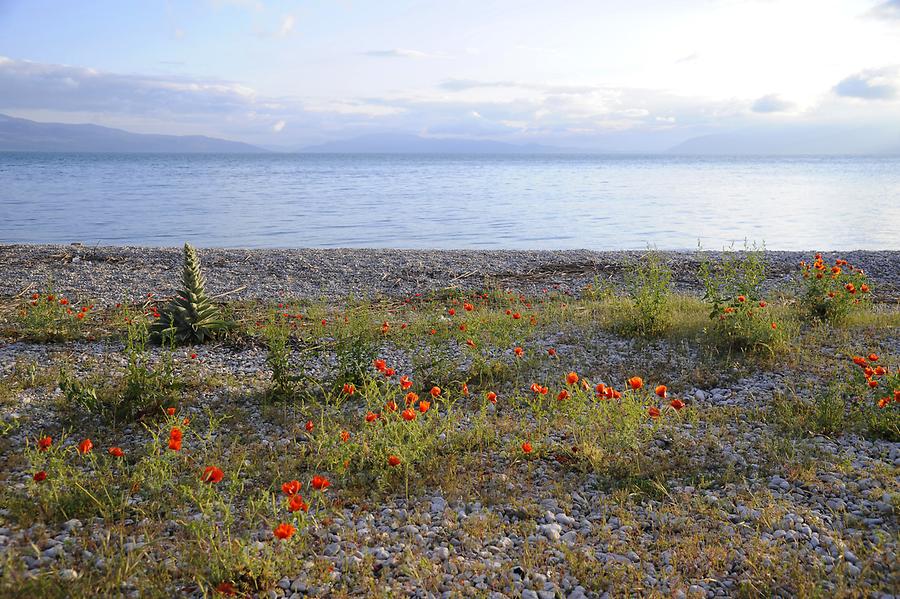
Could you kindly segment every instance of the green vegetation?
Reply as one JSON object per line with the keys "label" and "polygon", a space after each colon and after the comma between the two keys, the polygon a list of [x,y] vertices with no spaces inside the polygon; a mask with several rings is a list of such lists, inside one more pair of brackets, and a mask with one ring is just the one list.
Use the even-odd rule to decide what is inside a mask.
{"label": "green vegetation", "polygon": [[200,268],[199,256],[193,247],[185,242],[184,249],[184,262],[182,278],[182,288],[177,296],[162,309],[158,319],[151,328],[151,332],[157,340],[164,340],[170,337],[180,344],[200,344],[213,339],[228,327],[227,323],[221,319],[219,309],[212,302],[205,292],[205,281]]}

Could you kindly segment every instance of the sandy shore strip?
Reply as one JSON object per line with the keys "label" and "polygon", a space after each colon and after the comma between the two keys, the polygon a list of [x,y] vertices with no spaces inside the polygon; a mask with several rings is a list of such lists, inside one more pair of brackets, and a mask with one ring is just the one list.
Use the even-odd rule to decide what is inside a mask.
{"label": "sandy shore strip", "polygon": [[[303,299],[343,299],[349,297],[400,296],[453,286],[470,290],[499,285],[529,294],[551,285],[575,291],[596,280],[620,281],[625,268],[644,253],[631,251],[603,252],[584,250],[517,250],[511,251],[471,250],[317,249],[200,249],[201,258],[211,294],[227,294],[228,299],[270,299],[284,297]],[[152,293],[165,296],[174,292],[180,278],[181,247],[166,248],[68,245],[0,245],[0,297],[10,297],[45,286],[51,279],[57,291],[104,305]],[[895,303],[900,297],[900,251],[824,252],[825,260],[841,257],[865,269],[875,283],[877,301]],[[715,257],[718,252],[663,252],[674,272],[673,281],[676,288],[688,291],[701,289],[695,272],[705,256]],[[774,287],[789,281],[801,260],[810,260],[815,252],[767,252],[770,282]]]}

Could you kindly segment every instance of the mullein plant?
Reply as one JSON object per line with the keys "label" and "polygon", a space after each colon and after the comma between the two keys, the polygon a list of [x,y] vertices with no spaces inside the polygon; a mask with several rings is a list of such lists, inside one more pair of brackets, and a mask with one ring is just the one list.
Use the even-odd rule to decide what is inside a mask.
{"label": "mullein plant", "polygon": [[218,307],[212,303],[205,291],[205,281],[201,271],[199,257],[196,250],[189,244],[185,242],[182,282],[183,287],[178,296],[169,302],[160,312],[160,316],[150,329],[153,337],[158,340],[169,339],[179,344],[197,344],[213,339],[229,326],[221,317]]}

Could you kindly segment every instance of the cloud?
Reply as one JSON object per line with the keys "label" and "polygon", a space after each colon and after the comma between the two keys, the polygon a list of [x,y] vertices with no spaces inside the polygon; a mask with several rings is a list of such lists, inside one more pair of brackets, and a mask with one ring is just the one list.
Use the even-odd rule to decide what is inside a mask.
{"label": "cloud", "polygon": [[722,100],[683,96],[661,90],[598,85],[499,80],[451,79],[438,84],[383,96],[269,97],[237,82],[173,75],[116,74],[78,66],[45,64],[0,56],[0,112],[41,121],[89,122],[143,132],[210,135],[257,143],[300,144],[326,141],[373,133],[410,133],[457,137],[477,137],[517,143],[532,142],[569,147],[624,149],[647,152],[677,144],[687,137],[759,125],[748,112],[749,105],[757,112],[791,111],[790,122],[837,122],[855,118],[877,122],[900,122],[900,102],[859,102],[860,93],[881,98],[899,88],[897,67],[862,72],[839,83],[840,93],[826,94],[819,106],[801,111],[773,93],[750,102],[740,98]]}
{"label": "cloud", "polygon": [[276,34],[279,37],[285,37],[291,34],[294,28],[296,21],[295,15],[285,15],[282,19],[279,27]]}
{"label": "cloud", "polygon": [[877,5],[865,14],[870,17],[885,20],[900,20],[900,0],[888,0]]}
{"label": "cloud", "polygon": [[41,63],[0,57],[0,109],[42,109],[74,112],[83,111],[147,115],[228,113],[248,109],[256,103],[256,92],[251,88],[232,82],[193,79],[189,78],[115,74],[82,67]]}
{"label": "cloud", "polygon": [[677,64],[693,62],[699,59],[700,55],[695,52],[688,55],[681,57],[674,62]]}
{"label": "cloud", "polygon": [[401,58],[422,59],[445,58],[449,58],[448,55],[423,52],[418,50],[410,49],[404,49],[397,48],[386,50],[371,50],[362,53],[366,56],[381,58]]}
{"label": "cloud", "polygon": [[776,94],[768,94],[755,100],[751,106],[751,110],[758,113],[770,113],[789,112],[796,108],[794,103],[784,99]]}
{"label": "cloud", "polygon": [[839,96],[870,100],[890,100],[900,96],[900,66],[890,66],[877,69],[870,69],[848,76],[837,84],[832,90]]}
{"label": "cloud", "polygon": [[475,89],[499,88],[520,89],[544,92],[566,94],[577,94],[590,93],[603,88],[598,86],[582,85],[566,85],[534,83],[511,81],[486,81],[463,79],[449,79],[440,84],[440,88],[450,91],[465,91]]}

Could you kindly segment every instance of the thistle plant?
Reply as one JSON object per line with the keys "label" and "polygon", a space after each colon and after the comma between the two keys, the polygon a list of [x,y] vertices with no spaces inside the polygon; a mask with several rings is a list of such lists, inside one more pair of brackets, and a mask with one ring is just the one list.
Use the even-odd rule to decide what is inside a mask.
{"label": "thistle plant", "polygon": [[205,291],[205,281],[201,271],[199,257],[195,249],[189,243],[184,244],[184,263],[182,279],[183,288],[175,299],[171,301],[161,310],[159,318],[150,330],[156,340],[172,337],[176,343],[201,343],[214,338],[227,327],[227,323],[221,318],[218,308],[211,302]]}

